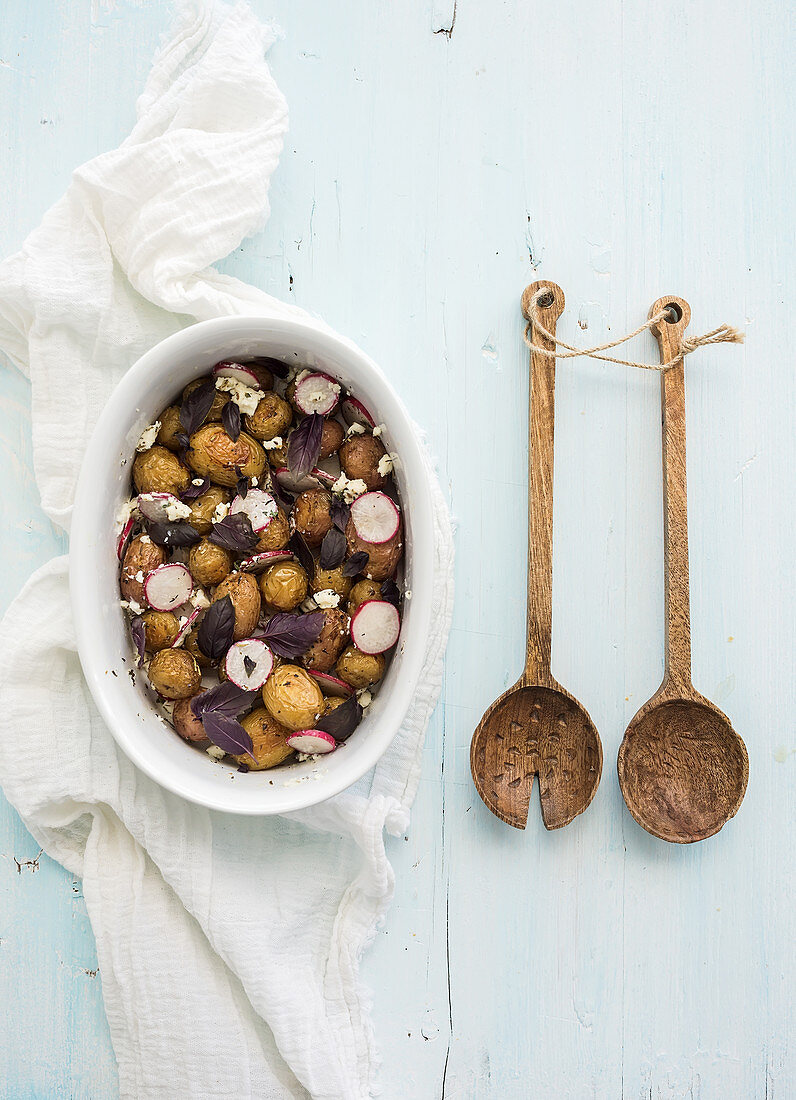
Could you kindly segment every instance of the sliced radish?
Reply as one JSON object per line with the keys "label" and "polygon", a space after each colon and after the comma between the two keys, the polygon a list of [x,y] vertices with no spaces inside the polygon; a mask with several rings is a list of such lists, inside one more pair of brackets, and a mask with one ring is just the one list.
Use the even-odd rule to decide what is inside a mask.
{"label": "sliced radish", "polygon": [[371,429],[375,426],[375,421],[363,404],[355,398],[349,396],[342,403],[341,409],[343,417],[349,426],[355,422]]}
{"label": "sliced radish", "polygon": [[256,372],[246,365],[231,361],[221,361],[214,366],[212,372],[213,378],[226,377],[230,377],[235,379],[247,386],[257,388],[259,387],[259,380]]}
{"label": "sliced radish", "polygon": [[320,467],[314,467],[312,471],[312,476],[316,478],[319,483],[323,486],[330,488],[335,482],[338,479],[339,475],[335,475]]}
{"label": "sliced radish", "polygon": [[364,494],[352,502],[350,514],[357,534],[362,541],[379,544],[390,541],[398,532],[400,523],[400,514],[396,505],[385,493],[373,491]]}
{"label": "sliced radish", "polygon": [[312,474],[307,474],[302,477],[298,477],[291,472],[287,467],[280,467],[275,471],[275,475],[277,482],[281,488],[290,493],[297,494],[310,489],[315,489],[321,486],[320,480]]}
{"label": "sliced radish", "polygon": [[276,550],[257,553],[242,561],[237,567],[239,571],[257,574],[261,573],[271,566],[294,558],[294,554],[288,550]]}
{"label": "sliced radish", "polygon": [[310,373],[302,378],[296,385],[293,400],[297,408],[305,414],[317,413],[324,416],[331,414],[337,406],[341,390],[340,384],[335,381],[327,375],[320,373]]}
{"label": "sliced radish", "polygon": [[328,673],[313,669],[307,669],[309,675],[313,677],[326,695],[330,696],[346,698],[350,697],[353,692],[353,688],[344,681]]}
{"label": "sliced radish", "polygon": [[248,638],[235,643],[227,652],[224,663],[225,674],[234,685],[246,691],[259,691],[266,682],[274,667],[274,658],[270,649],[264,641],[254,638]]}
{"label": "sliced radish", "polygon": [[120,562],[123,558],[134,526],[134,520],[131,516],[126,522],[117,540],[117,555]]}
{"label": "sliced radish", "polygon": [[188,601],[193,591],[193,579],[190,572],[184,565],[177,563],[168,563],[159,566],[147,575],[144,582],[144,592],[147,602],[153,609],[161,611],[170,611]]}
{"label": "sliced radish", "polygon": [[180,628],[172,645],[172,649],[181,646],[193,627],[200,614],[200,608],[195,608],[187,617],[185,621]]}
{"label": "sliced radish", "polygon": [[147,520],[154,523],[174,523],[188,518],[191,514],[191,507],[181,501],[173,494],[162,492],[141,493],[137,499],[140,514]]}
{"label": "sliced radish", "polygon": [[298,752],[305,754],[325,754],[331,752],[337,747],[337,743],[331,735],[319,730],[304,730],[293,734],[286,739],[287,745]]}
{"label": "sliced radish", "polygon": [[239,496],[235,497],[230,507],[229,514],[233,514],[241,512],[247,515],[251,522],[253,530],[257,533],[264,531],[278,512],[278,507],[276,502],[270,494],[262,490],[255,488],[249,490],[245,497]]}
{"label": "sliced radish", "polygon": [[357,648],[366,654],[380,654],[391,648],[397,642],[400,630],[400,617],[398,611],[392,603],[379,600],[370,600],[362,603],[355,612],[351,620],[351,638]]}

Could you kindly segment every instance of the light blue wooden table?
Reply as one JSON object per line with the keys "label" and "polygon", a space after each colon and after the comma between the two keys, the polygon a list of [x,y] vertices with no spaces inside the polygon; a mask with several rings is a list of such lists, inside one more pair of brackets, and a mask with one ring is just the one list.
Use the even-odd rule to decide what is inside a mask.
{"label": "light blue wooden table", "polygon": [[[793,984],[794,594],[794,89],[792,9],[774,0],[655,4],[441,0],[333,5],[314,0],[256,0],[257,12],[275,17],[286,33],[271,52],[273,69],[292,109],[291,131],[274,186],[270,225],[224,264],[225,269],[319,313],[381,361],[432,441],[458,522],[458,601],[442,706],[430,729],[424,777],[407,839],[391,843],[397,878],[395,905],[363,967],[373,989],[387,1100],[586,1100],[785,1100],[796,1095],[791,1009]],[[526,283],[539,276],[558,280],[569,300],[559,331],[569,341],[601,341],[637,325],[660,293],[680,293],[691,301],[695,333],[727,320],[747,328],[746,348],[701,351],[687,366],[694,683],[725,710],[749,746],[749,791],[738,817],[718,836],[693,848],[668,847],[642,832],[623,808],[613,767],[623,728],[661,679],[662,581],[658,378],[580,360],[558,368],[553,671],[588,707],[602,735],[606,761],[602,786],[590,811],[562,832],[545,834],[534,802],[525,834],[491,818],[474,793],[467,764],[470,735],[486,704],[519,674],[524,635],[526,367],[517,302]],[[0,34],[0,253],[13,252],[65,188],[72,168],[123,139],[168,12],[130,0],[4,0]],[[79,884],[44,856],[6,803],[0,810],[0,1089],[10,1098],[114,1097],[117,1087],[93,945]],[[0,368],[0,601],[4,609],[34,568],[64,546],[40,512],[31,466],[28,387],[7,365]],[[651,337],[633,350],[656,356]]]}

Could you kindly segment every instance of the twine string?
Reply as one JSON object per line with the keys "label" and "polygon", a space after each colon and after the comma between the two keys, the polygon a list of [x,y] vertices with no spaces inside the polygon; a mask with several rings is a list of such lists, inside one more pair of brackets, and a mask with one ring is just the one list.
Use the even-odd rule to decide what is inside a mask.
{"label": "twine string", "polygon": [[[670,308],[666,307],[629,333],[615,340],[596,345],[590,348],[578,348],[555,337],[541,322],[539,312],[542,299],[550,296],[549,288],[541,287],[532,296],[529,308],[530,319],[526,327],[524,336],[525,342],[531,351],[549,358],[567,359],[582,356],[645,370],[665,371],[681,362],[685,356],[703,346],[720,343],[744,343],[744,333],[732,326],[724,324],[700,336],[683,338],[679,353],[670,362],[654,364],[638,362],[602,354],[606,351],[625,343],[664,320],[671,320]],[[554,345],[555,350],[549,350],[533,343],[531,337],[532,327]]]}

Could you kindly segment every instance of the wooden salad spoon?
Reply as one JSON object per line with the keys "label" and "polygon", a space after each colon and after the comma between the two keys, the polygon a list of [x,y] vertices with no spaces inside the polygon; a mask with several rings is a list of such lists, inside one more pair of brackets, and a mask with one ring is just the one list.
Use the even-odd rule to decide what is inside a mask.
{"label": "wooden salad spoon", "polygon": [[[691,682],[691,665],[686,473],[685,396],[684,364],[682,360],[661,373],[663,442],[664,562],[666,647],[664,676],[661,686],[630,722],[619,750],[617,765],[621,790],[630,813],[643,828],[661,839],[675,843],[691,843],[714,835],[736,813],[744,797],[748,778],[748,755],[743,741],[735,732],[725,714],[695,690]],[[668,309],[668,317],[651,327],[659,345],[662,364],[677,358],[690,317],[690,307],[683,299],[671,295],[654,302],[649,317]]]}
{"label": "wooden salad spoon", "polygon": [[[547,830],[565,826],[588,807],[597,791],[602,769],[602,744],[587,711],[551,676],[553,471],[555,358],[530,352],[528,604],[526,664],[522,675],[514,686],[498,698],[484,714],[471,742],[471,773],[481,799],[496,816],[516,828],[525,828],[534,779],[538,775],[542,818]],[[530,311],[531,298],[543,287],[548,293],[537,300],[538,318],[553,336],[565,303],[564,294],[557,285],[540,281],[526,288],[522,300],[523,313],[530,322],[532,342],[554,352],[555,346],[535,328]]]}

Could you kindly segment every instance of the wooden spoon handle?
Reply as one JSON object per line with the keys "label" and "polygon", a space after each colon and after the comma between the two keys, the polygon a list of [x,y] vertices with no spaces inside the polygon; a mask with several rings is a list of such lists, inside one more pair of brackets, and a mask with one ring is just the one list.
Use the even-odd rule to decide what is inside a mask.
{"label": "wooden spoon handle", "polygon": [[[666,633],[666,648],[663,690],[671,689],[675,695],[682,696],[691,693],[691,662],[686,457],[685,393],[684,360],[661,373],[664,528],[665,557],[664,567]],[[651,328],[659,344],[661,363],[671,362],[680,352],[684,333],[690,321],[690,307],[684,299],[674,296],[659,298],[650,309],[650,317],[669,307],[671,320],[665,319]]]}
{"label": "wooden spoon handle", "polygon": [[[541,684],[550,680],[552,612],[552,557],[555,359],[532,351],[530,357],[528,462],[529,466],[528,508],[529,528],[527,596],[528,600],[526,663],[523,679],[526,683]],[[531,298],[541,288],[548,289],[549,295],[537,302],[538,319],[551,334],[555,335],[556,323],[564,308],[565,300],[562,290],[555,284],[544,281],[529,285],[523,293],[522,306],[524,317],[531,322],[530,335],[532,342],[553,352],[556,346],[538,331],[529,314]]]}

